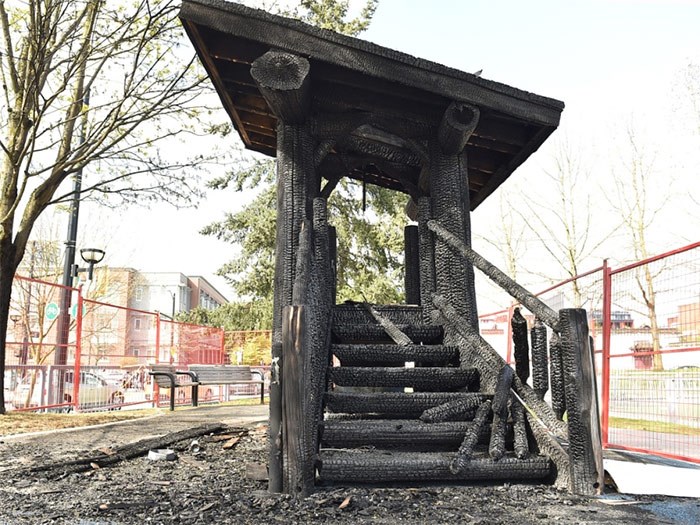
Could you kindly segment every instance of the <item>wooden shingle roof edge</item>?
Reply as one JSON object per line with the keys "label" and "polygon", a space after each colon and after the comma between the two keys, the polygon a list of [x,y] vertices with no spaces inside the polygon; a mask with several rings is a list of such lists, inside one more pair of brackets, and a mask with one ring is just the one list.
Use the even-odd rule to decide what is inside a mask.
{"label": "wooden shingle roof edge", "polygon": [[365,75],[399,83],[443,96],[449,99],[469,103],[536,124],[554,128],[558,126],[564,103],[558,100],[538,95],[427,60],[416,57],[362,40],[312,26],[296,20],[275,15],[237,3],[220,0],[183,0],[180,17],[185,25],[191,24],[202,25],[223,33],[262,43],[271,47],[340,66]]}

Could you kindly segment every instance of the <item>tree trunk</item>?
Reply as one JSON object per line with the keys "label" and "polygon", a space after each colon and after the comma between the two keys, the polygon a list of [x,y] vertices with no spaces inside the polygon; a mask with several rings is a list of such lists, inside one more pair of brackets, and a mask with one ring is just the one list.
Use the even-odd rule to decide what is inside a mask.
{"label": "tree trunk", "polygon": [[16,252],[15,247],[11,241],[11,234],[4,232],[6,238],[0,239],[0,414],[5,414],[5,409],[4,388],[6,349],[6,341],[9,312],[13,281],[16,268],[15,258]]}
{"label": "tree trunk", "polygon": [[644,265],[644,276],[646,284],[646,290],[643,290],[643,294],[647,308],[650,321],[650,326],[651,330],[653,355],[652,360],[652,369],[655,371],[663,371],[663,359],[660,352],[661,348],[659,329],[656,308],[655,290],[652,276],[648,265]]}

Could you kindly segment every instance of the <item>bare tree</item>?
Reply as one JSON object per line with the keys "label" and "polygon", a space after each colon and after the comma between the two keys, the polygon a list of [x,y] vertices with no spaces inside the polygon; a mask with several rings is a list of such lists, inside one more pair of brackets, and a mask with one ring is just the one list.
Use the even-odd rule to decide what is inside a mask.
{"label": "bare tree", "polygon": [[[178,4],[177,0],[127,0],[118,3],[101,0],[29,0],[17,3],[0,0],[0,27],[2,47],[0,70],[4,90],[0,98],[0,313],[0,387],[4,377],[5,340],[13,276],[25,252],[29,236],[40,214],[50,206],[68,200],[73,194],[63,183],[89,165],[91,175],[83,186],[82,194],[118,202],[164,200],[183,203],[197,194],[196,169],[205,160],[189,153],[188,146],[176,146],[194,133],[193,122],[201,129],[207,128],[196,120],[209,117],[201,96],[210,90],[200,70],[196,69],[194,53],[180,45],[185,40],[177,20]],[[4,396],[0,388],[0,412],[4,412]]]}
{"label": "bare tree", "polygon": [[681,77],[682,91],[681,95],[686,107],[686,114],[690,119],[694,132],[700,136],[700,64],[690,62],[684,70]]}
{"label": "bare tree", "polygon": [[522,265],[522,258],[525,254],[525,224],[520,218],[511,201],[513,197],[502,191],[499,194],[499,213],[500,221],[494,225],[489,235],[478,235],[478,238],[496,249],[502,256],[507,275],[517,282],[517,274]]}
{"label": "bare tree", "polygon": [[[654,155],[643,147],[631,124],[627,126],[626,137],[628,152],[620,170],[613,170],[612,177],[615,189],[614,196],[608,198],[609,203],[618,215],[627,234],[632,257],[636,262],[650,257],[647,236],[648,230],[661,210],[668,201],[668,195],[654,190],[651,185],[651,180],[655,173]],[[649,320],[652,339],[653,363],[653,370],[663,370],[662,356],[659,352],[661,348],[654,280],[658,273],[653,273],[649,263],[635,268],[635,278],[636,286],[639,291],[644,309],[643,313]],[[655,195],[653,201],[651,195],[653,191]]]}
{"label": "bare tree", "polygon": [[[536,238],[543,249],[569,278],[579,275],[581,262],[592,256],[609,236],[612,229],[608,231],[599,230],[593,227],[591,197],[587,184],[590,177],[590,171],[581,159],[581,154],[577,152],[565,141],[559,141],[553,159],[553,169],[544,171],[545,176],[540,184],[541,192],[538,197],[524,201],[524,207],[517,210],[528,229]],[[587,291],[583,290],[578,280],[573,280],[572,287],[574,306],[579,307],[583,304]],[[539,275],[546,277],[555,282],[551,275],[545,275],[540,270]]]}
{"label": "bare tree", "polygon": [[[688,119],[691,130],[700,142],[700,64],[695,62],[690,62],[681,74],[680,85],[680,90],[678,98],[680,106],[680,113],[682,118]],[[696,195],[692,193],[688,193],[688,197],[696,206],[700,206],[700,198]],[[698,148],[694,148],[696,152]]]}

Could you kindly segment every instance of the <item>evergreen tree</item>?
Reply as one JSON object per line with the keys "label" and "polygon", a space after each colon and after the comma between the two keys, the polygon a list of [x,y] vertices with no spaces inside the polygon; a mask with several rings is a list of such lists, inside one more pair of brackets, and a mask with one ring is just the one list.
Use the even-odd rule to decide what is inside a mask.
{"label": "evergreen tree", "polygon": [[[388,303],[402,301],[403,229],[407,197],[401,193],[370,185],[365,188],[358,182],[344,178],[329,197],[329,221],[337,229],[338,243],[338,301],[350,300]],[[208,225],[201,232],[230,242],[240,247],[240,252],[219,270],[219,274],[227,278],[238,294],[257,307],[246,310],[255,316],[265,311],[264,325],[270,328],[273,287],[276,207],[275,160],[254,161],[244,168],[211,182],[209,187],[217,189],[232,189],[238,192],[256,189],[258,193],[254,200],[238,212],[227,214],[223,220]],[[297,7],[283,14],[291,15],[317,26],[356,36],[368,27],[377,5],[377,0],[369,0],[357,19],[346,20],[349,6],[348,0],[302,0]],[[261,325],[259,318],[250,319],[243,315],[237,322],[240,328]]]}

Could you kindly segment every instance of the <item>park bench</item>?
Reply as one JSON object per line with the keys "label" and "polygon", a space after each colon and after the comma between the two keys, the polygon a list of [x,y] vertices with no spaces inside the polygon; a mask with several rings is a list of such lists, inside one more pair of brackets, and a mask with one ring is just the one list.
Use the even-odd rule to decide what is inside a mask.
{"label": "park bench", "polygon": [[[200,385],[233,385],[237,384],[260,385],[260,396],[261,404],[264,404],[264,400],[265,382],[263,373],[257,370],[253,370],[248,366],[216,365],[190,365],[188,370],[194,374],[194,380]],[[256,374],[257,378],[253,377]]]}
{"label": "park bench", "polygon": [[177,370],[176,367],[168,365],[151,365],[149,375],[153,376],[159,388],[166,388],[170,389],[170,410],[174,412],[175,404],[175,389],[181,387],[192,387],[192,406],[198,406],[198,384],[196,375],[193,372],[181,370]]}

